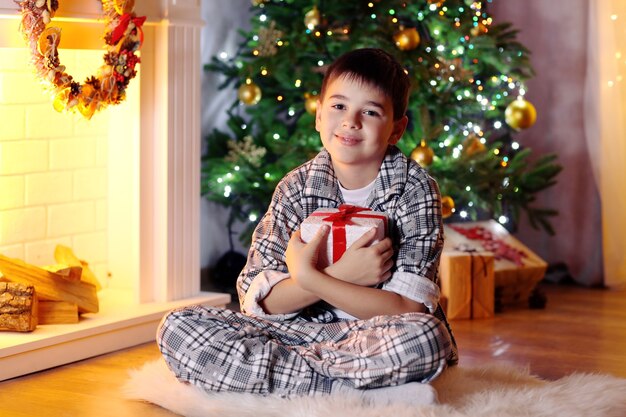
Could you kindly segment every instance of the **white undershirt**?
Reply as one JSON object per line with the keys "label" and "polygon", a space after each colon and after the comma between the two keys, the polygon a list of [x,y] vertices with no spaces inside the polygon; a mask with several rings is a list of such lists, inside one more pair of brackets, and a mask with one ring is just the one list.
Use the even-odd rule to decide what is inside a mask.
{"label": "white undershirt", "polygon": [[[362,188],[351,190],[347,189],[343,187],[339,184],[340,191],[346,204],[349,204],[359,206],[364,206],[371,192],[374,188],[375,184],[375,180],[369,184]],[[339,309],[329,305],[330,308],[338,318],[343,319],[348,319],[353,320],[357,319],[357,318]]]}
{"label": "white undershirt", "polygon": [[339,183],[339,187],[343,197],[344,201],[348,204],[360,206],[364,206],[371,192],[374,188],[376,179],[373,180],[373,181],[364,187],[357,189],[350,190],[345,188]]}

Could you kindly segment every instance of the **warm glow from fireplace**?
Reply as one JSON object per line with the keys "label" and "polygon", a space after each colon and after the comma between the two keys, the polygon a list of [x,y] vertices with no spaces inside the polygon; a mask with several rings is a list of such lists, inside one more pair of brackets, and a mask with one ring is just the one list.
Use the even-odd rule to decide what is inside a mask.
{"label": "warm glow from fireplace", "polygon": [[[95,114],[89,122],[76,114],[58,114],[52,107],[51,97],[43,91],[30,66],[27,49],[19,31],[19,14],[14,0],[0,0],[0,253],[37,265],[50,264],[57,243],[70,247],[77,256],[86,260],[105,288],[98,293],[100,308],[98,313],[83,314],[78,324],[40,325],[31,333],[2,334],[0,338],[0,381],[17,376],[154,340],[158,323],[167,311],[189,304],[225,305],[231,299],[228,294],[204,293],[200,291],[199,228],[200,191],[199,180],[201,151],[200,146],[200,32],[199,3],[190,1],[163,2],[154,0],[137,1],[137,14],[147,16],[138,76],[131,81],[125,102]],[[81,82],[101,66],[103,52],[101,8],[99,2],[64,0],[52,22],[62,28],[61,62],[75,79]]]}
{"label": "warm glow from fireplace", "polygon": [[[132,139],[138,137],[134,122],[138,117],[138,77],[130,84],[126,102],[96,113],[89,121],[78,114],[57,112],[53,109],[51,92],[46,91],[29,64],[30,57],[26,48],[0,48],[0,168],[0,253],[36,265],[54,264],[54,248],[59,244],[71,247],[78,256],[87,261],[103,287],[135,288],[136,282],[128,282],[135,262],[127,260],[135,254],[137,243],[132,241],[133,222],[137,216],[136,168],[137,146]],[[60,49],[61,62],[77,81],[82,81],[96,72],[102,62],[102,50]],[[123,256],[125,260],[111,260],[111,256]],[[124,236],[111,236],[112,230]]]}

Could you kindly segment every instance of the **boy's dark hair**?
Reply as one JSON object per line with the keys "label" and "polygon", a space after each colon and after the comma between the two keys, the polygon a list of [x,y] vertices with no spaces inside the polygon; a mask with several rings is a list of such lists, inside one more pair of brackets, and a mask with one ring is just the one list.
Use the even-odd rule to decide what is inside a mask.
{"label": "boy's dark hair", "polygon": [[406,72],[393,56],[381,49],[373,48],[362,48],[345,53],[335,60],[329,67],[324,77],[321,90],[322,100],[328,84],[337,77],[345,75],[354,79],[371,84],[377,87],[392,100],[394,120],[398,120],[405,115],[408,104],[410,81]]}

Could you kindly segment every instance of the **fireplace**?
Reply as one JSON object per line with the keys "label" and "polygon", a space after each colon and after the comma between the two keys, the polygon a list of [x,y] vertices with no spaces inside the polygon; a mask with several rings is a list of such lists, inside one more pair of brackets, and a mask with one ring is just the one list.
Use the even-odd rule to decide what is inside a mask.
{"label": "fireplace", "polygon": [[[6,379],[154,340],[156,326],[165,312],[179,306],[199,303],[222,306],[230,301],[230,295],[200,292],[199,228],[200,198],[200,96],[199,0],[137,1],[136,14],[147,16],[138,76],[131,81],[126,100],[121,105],[108,107],[88,121],[78,115],[55,113],[49,96],[44,93],[27,63],[28,53],[18,28],[19,16],[14,0],[0,0],[0,189],[0,253],[38,265],[54,263],[52,257],[56,244],[70,246],[78,256],[88,261],[103,287],[99,294],[100,313],[83,315],[79,324],[41,325],[32,333],[0,333],[0,380]],[[102,55],[102,25],[98,1],[63,0],[52,24],[62,28],[61,61],[75,78],[82,80],[99,66]]]}

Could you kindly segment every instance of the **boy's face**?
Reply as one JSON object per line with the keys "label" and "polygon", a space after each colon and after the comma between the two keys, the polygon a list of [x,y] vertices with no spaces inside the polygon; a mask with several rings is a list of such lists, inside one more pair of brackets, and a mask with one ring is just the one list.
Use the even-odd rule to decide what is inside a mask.
{"label": "boy's face", "polygon": [[342,75],[332,80],[326,88],[322,101],[318,102],[316,117],[316,129],[320,134],[323,145],[332,157],[333,165],[341,170],[352,169],[362,171],[365,176],[377,175],[379,169],[389,144],[396,144],[404,132],[408,120],[406,116],[397,121],[393,121],[393,106],[390,98],[373,85]]}

